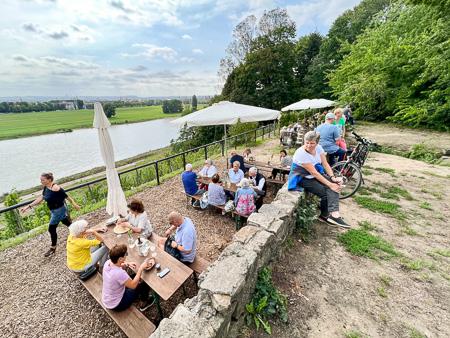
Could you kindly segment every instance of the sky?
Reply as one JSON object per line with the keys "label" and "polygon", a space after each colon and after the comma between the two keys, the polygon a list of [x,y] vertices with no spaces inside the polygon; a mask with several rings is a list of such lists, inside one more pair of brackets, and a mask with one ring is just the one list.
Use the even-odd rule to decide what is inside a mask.
{"label": "sky", "polygon": [[0,96],[117,96],[134,95],[143,97],[160,96],[171,96],[212,95],[217,93],[218,78],[217,73],[222,58],[229,43],[233,40],[232,33],[237,24],[248,16],[253,14],[259,19],[263,13],[277,7],[286,8],[290,17],[296,22],[298,37],[317,30],[325,35],[333,22],[341,13],[356,6],[361,0],[243,0],[0,0]]}

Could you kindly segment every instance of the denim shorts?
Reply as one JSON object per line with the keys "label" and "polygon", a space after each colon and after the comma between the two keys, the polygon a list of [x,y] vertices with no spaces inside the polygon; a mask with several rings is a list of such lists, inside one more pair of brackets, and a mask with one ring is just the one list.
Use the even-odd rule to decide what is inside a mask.
{"label": "denim shorts", "polygon": [[51,218],[49,224],[55,224],[57,225],[63,220],[67,217],[67,207],[64,205],[56,209],[51,210]]}

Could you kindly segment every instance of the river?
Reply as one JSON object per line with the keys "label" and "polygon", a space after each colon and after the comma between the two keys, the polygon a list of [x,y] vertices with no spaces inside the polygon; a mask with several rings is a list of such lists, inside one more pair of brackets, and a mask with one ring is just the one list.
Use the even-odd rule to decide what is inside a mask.
{"label": "river", "polygon": [[[52,172],[57,179],[95,168],[104,165],[100,151],[97,128],[75,130],[71,133],[53,134],[24,138],[0,141],[1,174],[0,185],[0,194],[10,191],[14,188],[21,190],[35,186],[40,185],[39,176],[45,172]],[[117,161],[150,151],[168,146],[171,140],[177,138],[179,134],[179,128],[169,125],[170,118],[145,122],[119,125],[114,125],[108,128],[115,151],[115,160]]]}

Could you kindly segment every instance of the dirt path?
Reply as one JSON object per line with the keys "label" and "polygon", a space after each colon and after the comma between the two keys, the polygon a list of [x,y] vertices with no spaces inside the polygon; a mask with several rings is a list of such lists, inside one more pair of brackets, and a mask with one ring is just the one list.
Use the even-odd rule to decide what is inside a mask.
{"label": "dirt path", "polygon": [[[356,194],[360,197],[371,198],[372,205],[378,200],[399,204],[399,209],[393,215],[372,211],[357,204],[355,197],[341,202],[341,212],[346,221],[353,225],[353,229],[361,229],[364,221],[375,227],[368,231],[375,236],[379,236],[391,243],[400,256],[391,260],[376,260],[351,255],[338,241],[338,237],[348,231],[338,228],[330,227],[317,222],[312,226],[315,234],[308,244],[299,241],[296,235],[292,236],[292,246],[288,248],[282,260],[273,268],[273,280],[276,287],[289,298],[288,324],[272,323],[272,337],[450,337],[450,238],[449,233],[450,201],[450,167],[436,166],[387,154],[373,153],[367,164],[373,169],[365,169],[366,183],[361,191],[368,195]],[[391,186],[405,190],[412,196],[410,200],[403,196],[379,195],[387,192]],[[261,328],[257,334],[253,330],[243,329],[242,337],[269,337]],[[399,143],[415,136],[404,129],[399,131]],[[369,131],[356,130],[380,142],[381,135],[374,131]],[[298,294],[295,284],[301,287],[302,295]],[[427,138],[434,136],[429,133],[422,137]],[[382,172],[374,168],[386,168]],[[387,283],[383,282],[382,276],[386,277]],[[389,143],[397,142],[390,138]],[[380,295],[384,290],[386,297]]]}

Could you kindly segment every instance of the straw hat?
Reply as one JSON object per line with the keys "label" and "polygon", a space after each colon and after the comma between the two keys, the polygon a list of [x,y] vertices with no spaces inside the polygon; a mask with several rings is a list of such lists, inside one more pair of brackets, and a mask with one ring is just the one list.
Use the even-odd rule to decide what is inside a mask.
{"label": "straw hat", "polygon": [[120,234],[128,232],[129,228],[127,227],[123,227],[122,225],[116,224],[115,228],[113,230],[114,233],[119,234]]}

